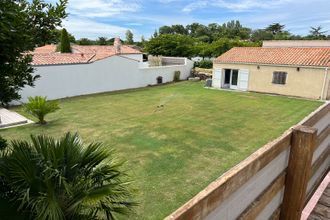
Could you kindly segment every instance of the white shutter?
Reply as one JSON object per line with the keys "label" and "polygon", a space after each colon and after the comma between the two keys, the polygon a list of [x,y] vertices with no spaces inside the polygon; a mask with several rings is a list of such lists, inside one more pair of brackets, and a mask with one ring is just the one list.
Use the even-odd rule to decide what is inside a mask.
{"label": "white shutter", "polygon": [[216,88],[221,88],[222,71],[222,69],[221,68],[218,68],[213,70],[212,82],[212,86]]}
{"label": "white shutter", "polygon": [[248,86],[249,74],[249,70],[247,69],[241,69],[239,70],[238,81],[238,89],[241,90],[245,91],[248,90]]}

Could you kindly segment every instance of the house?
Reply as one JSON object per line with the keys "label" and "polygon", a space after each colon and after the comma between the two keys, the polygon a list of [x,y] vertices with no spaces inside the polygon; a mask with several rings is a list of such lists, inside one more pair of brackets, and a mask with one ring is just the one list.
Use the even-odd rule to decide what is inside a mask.
{"label": "house", "polygon": [[184,80],[188,78],[191,72],[193,66],[193,62],[187,58],[165,57],[161,58],[161,66],[150,66],[148,62],[143,62],[143,54],[138,50],[131,46],[125,45],[121,45],[119,38],[116,38],[114,44],[109,46],[99,46],[95,45],[91,46],[72,45],[72,53],[61,53],[56,51],[56,45],[47,45],[37,48],[32,52],[33,56],[32,64],[34,68],[34,75],[39,75],[40,77],[35,83],[35,87],[26,86],[20,91],[21,99],[19,103],[26,102],[29,96],[47,96],[49,100],[82,95],[105,92],[143,87],[160,83],[164,83],[173,81],[175,71],[180,71],[180,79]]}
{"label": "house", "polygon": [[214,61],[214,72],[212,82],[212,86],[216,88],[220,88],[268,93],[316,99],[330,99],[330,41],[271,41],[263,43],[263,47],[240,47],[233,48],[220,56]]}

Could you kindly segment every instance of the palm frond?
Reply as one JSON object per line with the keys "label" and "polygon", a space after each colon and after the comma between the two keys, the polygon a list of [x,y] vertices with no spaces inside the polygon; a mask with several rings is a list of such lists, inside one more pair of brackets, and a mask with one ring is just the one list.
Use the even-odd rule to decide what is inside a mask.
{"label": "palm frond", "polygon": [[113,155],[113,151],[103,146],[103,143],[92,143],[86,146],[82,142],[77,133],[68,133],[58,140],[45,135],[31,136],[31,142],[23,141],[13,141],[10,145],[10,152],[0,157],[0,175],[15,193],[13,199],[19,202],[19,208],[30,213],[32,218],[52,220],[59,219],[96,219],[105,217],[109,219],[115,219],[115,213],[120,214],[126,214],[132,211],[133,207],[137,205],[132,199],[132,194],[129,188],[130,182],[126,181],[127,177],[125,173],[121,170],[121,164],[114,160]]}

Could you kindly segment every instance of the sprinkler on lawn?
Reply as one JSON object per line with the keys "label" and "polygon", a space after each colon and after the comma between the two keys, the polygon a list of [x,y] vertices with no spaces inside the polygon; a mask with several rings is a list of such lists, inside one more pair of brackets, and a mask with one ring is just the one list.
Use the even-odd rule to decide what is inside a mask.
{"label": "sprinkler on lawn", "polygon": [[163,104],[159,104],[161,105],[157,105],[157,108],[153,111],[155,112],[163,110],[164,106]]}

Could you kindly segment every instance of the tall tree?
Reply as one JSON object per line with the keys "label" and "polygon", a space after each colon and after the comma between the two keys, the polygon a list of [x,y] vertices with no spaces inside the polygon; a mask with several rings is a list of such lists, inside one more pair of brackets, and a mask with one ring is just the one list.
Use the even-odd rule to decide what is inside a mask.
{"label": "tall tree", "polygon": [[93,41],[87,38],[82,38],[78,40],[77,43],[77,44],[82,45],[92,45],[95,43]]}
{"label": "tall tree", "polygon": [[129,30],[127,30],[126,33],[126,44],[133,44],[134,42],[133,37],[133,33]]}
{"label": "tall tree", "polygon": [[194,55],[193,46],[195,42],[196,41],[192,38],[188,36],[184,35],[162,34],[157,37],[150,39],[150,41],[146,42],[146,46],[145,47],[146,51],[148,52],[152,55],[175,56],[184,57],[190,57]]}
{"label": "tall tree", "polygon": [[0,58],[0,105],[5,105],[12,101],[20,98],[19,91],[21,89],[26,85],[33,86],[34,81],[39,77],[37,76],[32,76],[33,70],[31,65],[32,57],[28,52],[34,50],[36,45],[41,45],[49,40],[53,40],[51,36],[55,29],[55,27],[61,25],[61,19],[66,17],[67,15],[65,11],[67,0],[61,0],[56,6],[39,0],[30,1],[22,0],[5,1],[0,1]]}
{"label": "tall tree", "polygon": [[173,34],[173,31],[171,27],[166,25],[165,26],[161,26],[159,29],[159,34]]}
{"label": "tall tree", "polygon": [[[52,42],[56,36],[52,30],[55,30],[55,28],[61,26],[62,21],[67,15],[66,11],[65,11],[68,0],[59,0],[59,2],[55,4],[47,3],[43,0],[34,0],[26,2],[33,2],[27,4],[27,10],[29,15],[31,28],[31,33],[34,37],[35,45],[42,46],[48,43],[52,43]],[[23,2],[20,0],[15,0],[15,2]],[[24,3],[27,0],[23,0]]]}
{"label": "tall tree", "polygon": [[166,25],[159,28],[159,34],[179,34],[186,35],[188,34],[188,30],[182,25],[178,24],[170,26],[166,26]]}
{"label": "tall tree", "polygon": [[159,34],[157,30],[156,29],[151,37],[155,37],[153,38],[158,37]]}
{"label": "tall tree", "polygon": [[267,31],[263,29],[256,29],[258,30],[254,30],[251,35],[251,40],[255,42],[265,40],[272,40],[274,39],[274,35],[269,31]]}
{"label": "tall tree", "polygon": [[[55,39],[48,43],[58,44],[61,40],[61,36],[62,30],[56,29],[52,31],[53,33],[51,34],[55,36]],[[71,34],[68,32],[67,32],[70,44],[71,43],[75,43],[76,41],[75,37]]]}
{"label": "tall tree", "polygon": [[326,38],[325,33],[328,31],[322,31],[323,28],[320,26],[316,26],[318,27],[310,27],[310,36],[314,39],[322,39]]}
{"label": "tall tree", "polygon": [[71,47],[69,39],[68,34],[65,28],[63,28],[61,34],[60,50],[61,53],[70,53],[71,51]]}
{"label": "tall tree", "polygon": [[272,24],[265,28],[267,29],[264,30],[269,31],[274,35],[275,35],[282,32],[284,29],[285,25],[281,25],[280,23],[274,23]]}
{"label": "tall tree", "polygon": [[98,45],[107,45],[107,38],[105,37],[99,37],[97,41]]}

